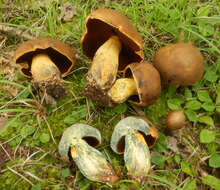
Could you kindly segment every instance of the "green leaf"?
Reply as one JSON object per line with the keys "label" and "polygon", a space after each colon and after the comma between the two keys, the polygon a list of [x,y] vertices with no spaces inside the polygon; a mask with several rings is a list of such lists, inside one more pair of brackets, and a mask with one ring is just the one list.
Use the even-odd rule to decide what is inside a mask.
{"label": "green leaf", "polygon": [[205,23],[199,22],[198,26],[199,30],[202,34],[204,36],[210,36],[214,34],[215,30],[213,26],[209,24]]}
{"label": "green leaf", "polygon": [[50,135],[46,133],[44,133],[40,135],[40,140],[42,143],[46,143],[50,141]]}
{"label": "green leaf", "polygon": [[23,126],[20,131],[21,136],[24,138],[25,138],[30,135],[34,133],[35,129],[35,127],[33,126],[25,125],[27,126]]}
{"label": "green leaf", "polygon": [[66,178],[67,177],[71,174],[70,173],[69,168],[64,168],[66,169],[61,170],[61,173],[62,177]]}
{"label": "green leaf", "polygon": [[210,143],[214,141],[215,141],[215,132],[205,129],[203,129],[202,131],[201,129],[200,136],[200,142],[203,143]]}
{"label": "green leaf", "polygon": [[185,184],[183,188],[183,190],[192,190],[196,189],[196,180],[194,179],[190,180],[188,180]]}
{"label": "green leaf", "polygon": [[182,161],[181,163],[181,167],[182,171],[193,177],[194,175],[195,177],[195,172],[192,167],[191,167],[189,162],[187,161]]}
{"label": "green leaf", "polygon": [[188,101],[185,106],[185,108],[192,110],[199,110],[201,107],[201,103],[200,102],[196,100],[191,100],[193,101]]}
{"label": "green leaf", "polygon": [[220,113],[220,107],[217,107],[216,110],[216,112]]}
{"label": "green leaf", "polygon": [[219,190],[220,190],[220,180],[215,177],[211,175],[207,175],[207,176],[201,178],[203,184],[204,184],[208,185],[214,189]]}
{"label": "green leaf", "polygon": [[205,102],[212,102],[212,100],[209,95],[209,92],[206,90],[200,90],[197,92],[197,96],[200,101]]}
{"label": "green leaf", "polygon": [[177,88],[176,85],[170,85],[168,89],[168,93],[167,91],[166,96],[168,98],[171,98],[175,93]]}
{"label": "green leaf", "polygon": [[38,184],[34,185],[31,189],[32,190],[41,190],[41,186]]}
{"label": "green leaf", "polygon": [[85,105],[78,107],[73,110],[71,114],[66,117],[65,116],[64,123],[68,124],[72,124],[75,123],[81,119],[85,117],[87,117],[85,116],[89,113],[88,112],[86,105]]}
{"label": "green leaf", "polygon": [[167,143],[168,145],[166,137],[164,134],[160,133],[159,136],[158,140],[154,147],[153,146],[153,150],[160,152],[167,152]]}
{"label": "green leaf", "polygon": [[205,7],[200,7],[197,11],[197,16],[208,16],[209,13],[211,8],[210,6],[203,6]]}
{"label": "green leaf", "polygon": [[192,94],[191,90],[188,89],[190,88],[185,88],[184,95],[187,99],[188,99],[192,98]]}
{"label": "green leaf", "polygon": [[127,111],[127,104],[123,103],[125,104],[119,104],[115,106],[112,110],[114,113],[121,114]]}
{"label": "green leaf", "polygon": [[213,168],[220,168],[220,155],[216,153],[214,153],[209,159],[209,166]]}
{"label": "green leaf", "polygon": [[207,102],[203,104],[202,103],[202,108],[209,112],[213,112],[215,109],[215,104],[212,102]]}
{"label": "green leaf", "polygon": [[156,154],[153,154],[151,157],[151,159],[152,163],[153,163],[160,167],[163,167],[165,163],[166,159],[164,156]]}
{"label": "green leaf", "polygon": [[195,122],[197,121],[197,115],[195,111],[191,110],[187,110],[183,113],[185,113],[187,117],[190,121]]}
{"label": "green leaf", "polygon": [[219,77],[216,73],[215,69],[214,68],[210,68],[208,67],[205,74],[204,75],[204,79],[208,81],[213,83],[216,82]]}
{"label": "green leaf", "polygon": [[184,99],[181,97],[177,97],[170,99],[167,101],[168,107],[172,110],[181,110],[182,109],[181,104],[185,103],[184,102]]}
{"label": "green leaf", "polygon": [[199,121],[200,123],[204,123],[211,126],[214,126],[214,122],[212,118],[213,117],[207,116],[201,116],[200,118],[199,116]]}

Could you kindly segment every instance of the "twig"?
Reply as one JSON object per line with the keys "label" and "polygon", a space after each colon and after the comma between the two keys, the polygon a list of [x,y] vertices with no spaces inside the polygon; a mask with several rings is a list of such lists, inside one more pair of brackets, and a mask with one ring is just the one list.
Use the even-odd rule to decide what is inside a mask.
{"label": "twig", "polygon": [[12,159],[8,152],[6,151],[4,147],[0,144],[1,147],[8,157],[12,162]]}
{"label": "twig", "polygon": [[32,40],[34,37],[29,34],[28,33],[23,31],[22,29],[14,27],[8,26],[1,24],[0,25],[0,32],[3,32],[10,36],[23,38],[28,40]]}
{"label": "twig", "polygon": [[54,138],[52,131],[48,122],[46,118],[43,116],[44,119],[47,125],[52,139],[55,144],[57,144]]}
{"label": "twig", "polygon": [[13,169],[9,167],[7,167],[9,170],[19,176],[26,181],[32,186],[34,186],[34,184],[24,176]]}

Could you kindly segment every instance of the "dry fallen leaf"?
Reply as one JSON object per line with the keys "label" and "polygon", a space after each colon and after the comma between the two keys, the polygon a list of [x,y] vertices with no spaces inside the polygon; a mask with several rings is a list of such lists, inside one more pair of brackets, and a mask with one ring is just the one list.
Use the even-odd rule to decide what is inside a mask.
{"label": "dry fallen leaf", "polygon": [[0,132],[8,122],[8,117],[6,113],[2,114],[0,114]]}
{"label": "dry fallen leaf", "polygon": [[61,7],[61,12],[60,19],[65,22],[70,21],[72,20],[70,19],[72,19],[75,14],[76,16],[76,8],[74,7],[72,3],[67,1],[67,2],[64,3]]}

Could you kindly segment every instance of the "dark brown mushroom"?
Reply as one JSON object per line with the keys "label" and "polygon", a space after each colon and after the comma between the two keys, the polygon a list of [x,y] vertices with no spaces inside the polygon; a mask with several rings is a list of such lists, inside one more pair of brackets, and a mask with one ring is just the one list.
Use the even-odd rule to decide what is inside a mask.
{"label": "dark brown mushroom", "polygon": [[37,85],[40,89],[40,90],[44,91],[49,95],[56,99],[61,97],[65,94],[65,90],[63,86],[62,77],[64,77],[71,71],[75,64],[75,54],[69,46],[61,41],[50,38],[41,38],[39,39],[31,40],[24,43],[19,46],[15,52],[14,56],[14,60],[16,64],[20,64],[21,68],[21,73],[25,76],[33,79],[33,83]]}
{"label": "dark brown mushroom", "polygon": [[163,81],[166,87],[170,86],[169,85],[169,84],[173,84],[178,86],[180,85],[185,86],[192,85],[198,81],[199,81],[203,74],[204,70],[204,62],[203,64],[204,59],[202,55],[198,49],[190,42],[184,43],[182,39],[181,41],[176,44],[171,44],[158,50],[155,54],[154,59],[154,66],[157,68],[161,75]]}
{"label": "dark brown mushroom", "polygon": [[106,92],[112,85],[115,81],[118,70],[122,70],[129,64],[133,62],[141,62],[144,56],[143,51],[143,47],[142,40],[138,32],[134,26],[130,22],[126,16],[117,11],[110,9],[99,9],[94,11],[86,18],[85,25],[85,29],[81,39],[82,47],[84,52],[87,57],[93,60],[93,62],[88,74],[87,78],[88,82],[86,86],[84,91],[86,96],[96,101],[100,101],[105,102]]}

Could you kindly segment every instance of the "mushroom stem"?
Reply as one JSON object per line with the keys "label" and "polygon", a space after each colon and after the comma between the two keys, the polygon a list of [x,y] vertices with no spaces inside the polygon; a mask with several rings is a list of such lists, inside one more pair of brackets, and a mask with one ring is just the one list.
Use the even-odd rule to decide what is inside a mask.
{"label": "mushroom stem", "polygon": [[93,79],[100,88],[104,90],[110,88],[111,86],[114,82],[115,81],[118,69],[119,61],[119,54],[121,50],[122,46],[120,41],[118,37],[116,36],[111,36],[103,45],[99,47],[95,54],[91,68],[88,74],[88,81],[90,77],[92,79]]}
{"label": "mushroom stem", "polygon": [[55,64],[50,58],[48,55],[44,54],[39,54],[35,56],[32,59],[31,71],[33,78],[35,82],[44,81],[51,79],[55,76],[56,78],[60,78],[60,74],[61,75],[59,70]]}
{"label": "mushroom stem", "polygon": [[150,157],[150,152],[147,144],[143,136],[140,132],[134,132],[136,133],[131,133],[125,136],[125,148],[124,157],[126,168],[127,166],[128,173],[132,179],[134,179],[140,182],[143,176],[144,176],[149,172],[151,163],[150,164],[151,155]]}
{"label": "mushroom stem", "polygon": [[72,157],[82,174],[89,179],[93,181],[96,181],[109,184],[113,184],[118,181],[118,177],[103,154],[94,148],[87,144],[84,140],[80,139],[77,139],[77,144],[71,147],[70,152]]}
{"label": "mushroom stem", "polygon": [[116,80],[115,84],[112,87],[108,92],[108,94],[115,103],[122,103],[126,101],[129,97],[133,95],[137,95],[138,94],[136,85],[134,79],[130,78],[123,78]]}
{"label": "mushroom stem", "polygon": [[31,71],[33,77],[33,81],[37,86],[43,93],[46,92],[46,102],[48,103],[55,104],[55,102],[54,98],[57,99],[61,98],[65,96],[65,89],[62,82],[61,78],[61,74],[58,68],[48,55],[44,54],[38,54],[32,58]]}

